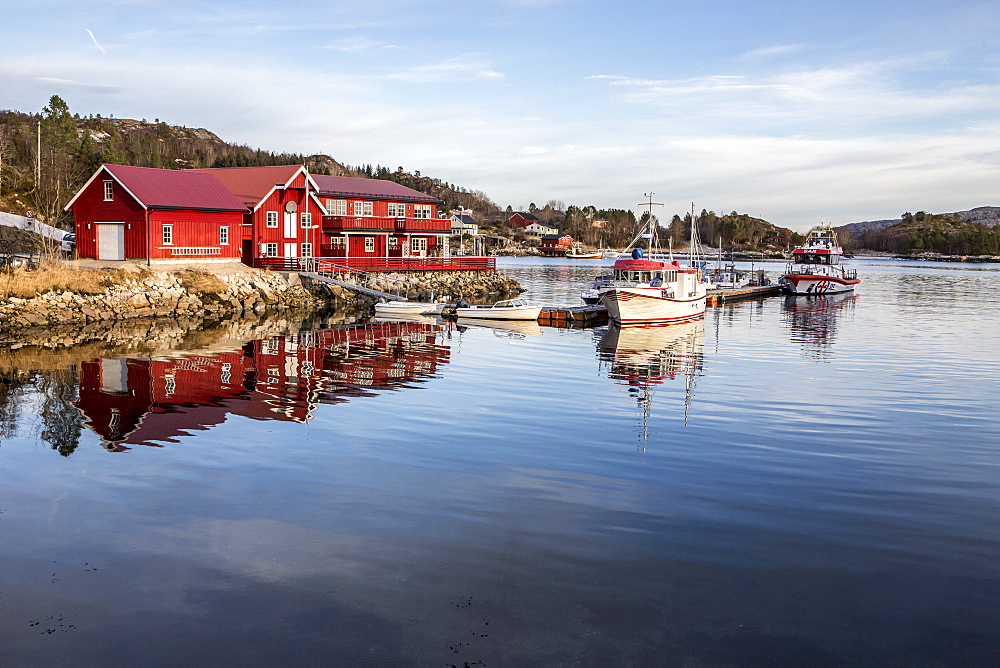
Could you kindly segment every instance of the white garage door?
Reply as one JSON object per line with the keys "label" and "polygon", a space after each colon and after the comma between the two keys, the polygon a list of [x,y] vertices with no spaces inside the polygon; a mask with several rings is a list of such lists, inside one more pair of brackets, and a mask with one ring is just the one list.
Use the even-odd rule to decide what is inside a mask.
{"label": "white garage door", "polygon": [[98,231],[98,246],[97,259],[102,260],[124,260],[124,234],[125,228],[124,224],[118,224],[102,223],[97,225]]}

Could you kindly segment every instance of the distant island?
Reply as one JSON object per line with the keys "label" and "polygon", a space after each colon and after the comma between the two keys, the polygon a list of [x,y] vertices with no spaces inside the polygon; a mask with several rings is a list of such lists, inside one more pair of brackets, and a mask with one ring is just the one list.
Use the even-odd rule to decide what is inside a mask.
{"label": "distant island", "polygon": [[934,253],[949,256],[1000,256],[1000,207],[983,206],[965,211],[937,214],[920,211],[914,213],[906,212],[898,219],[859,222],[837,227],[839,239],[846,250],[854,252],[868,251],[906,255]]}

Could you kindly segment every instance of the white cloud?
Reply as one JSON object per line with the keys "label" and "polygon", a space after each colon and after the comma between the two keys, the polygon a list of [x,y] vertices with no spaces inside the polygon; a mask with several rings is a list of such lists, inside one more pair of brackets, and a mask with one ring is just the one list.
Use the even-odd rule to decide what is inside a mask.
{"label": "white cloud", "polygon": [[804,49],[804,45],[798,44],[785,44],[783,45],[773,45],[752,50],[739,57],[743,60],[759,60],[783,55],[800,51]]}
{"label": "white cloud", "polygon": [[382,76],[383,79],[416,83],[430,83],[454,81],[464,81],[480,79],[495,80],[504,78],[503,74],[484,66],[479,57],[474,55],[465,55],[446,59],[433,63],[405,68]]}
{"label": "white cloud", "polygon": [[342,39],[337,42],[320,47],[327,50],[339,51],[349,53],[361,53],[374,51],[395,50],[400,50],[403,48],[397,45],[361,37]]}

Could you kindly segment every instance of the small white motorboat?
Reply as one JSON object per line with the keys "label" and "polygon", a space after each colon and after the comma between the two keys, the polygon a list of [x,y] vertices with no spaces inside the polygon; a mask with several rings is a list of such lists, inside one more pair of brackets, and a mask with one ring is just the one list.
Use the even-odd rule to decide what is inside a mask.
{"label": "small white motorboat", "polygon": [[444,302],[414,302],[402,300],[391,300],[393,301],[375,303],[375,312],[377,316],[418,315],[428,315],[441,314],[446,305]]}
{"label": "small white motorboat", "polygon": [[455,315],[460,318],[473,318],[497,320],[537,320],[543,307],[531,304],[526,300],[518,298],[500,301],[492,305],[473,305],[455,308]]}

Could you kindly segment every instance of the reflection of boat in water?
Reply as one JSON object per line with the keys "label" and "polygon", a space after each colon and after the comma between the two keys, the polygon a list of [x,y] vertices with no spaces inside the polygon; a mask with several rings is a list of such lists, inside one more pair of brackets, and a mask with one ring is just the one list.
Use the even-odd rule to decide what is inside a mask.
{"label": "reflection of boat in water", "polygon": [[537,321],[543,307],[531,304],[526,300],[517,298],[499,301],[492,305],[473,305],[458,307],[454,310],[458,318],[470,318],[494,320],[520,320]]}
{"label": "reflection of boat in water", "polygon": [[431,325],[440,325],[445,324],[445,320],[441,316],[430,314],[425,315],[419,314],[384,314],[376,312],[375,316],[371,321],[375,323],[389,323],[394,322],[403,323],[407,322],[412,323],[419,323]]}
{"label": "reflection of boat in water", "polygon": [[595,336],[599,336],[598,351],[600,361],[607,366],[607,376],[629,387],[643,413],[642,440],[646,439],[653,392],[656,387],[681,375],[685,377],[685,419],[686,423],[697,372],[702,369],[704,340],[704,320],[639,326],[620,326],[614,324],[595,330]]}
{"label": "reflection of boat in water", "polygon": [[498,332],[525,336],[529,335],[533,336],[542,334],[542,330],[536,321],[522,320],[495,320],[476,318],[467,318],[459,317],[456,322],[459,326],[488,328]]}
{"label": "reflection of boat in water", "polygon": [[860,282],[856,270],[849,270],[840,265],[844,250],[837,244],[836,233],[827,226],[810,231],[804,244],[793,250],[793,261],[789,264],[779,282],[786,292],[799,295],[828,294],[853,291]]}
{"label": "reflection of boat in water", "polygon": [[788,324],[792,334],[792,339],[817,352],[835,341],[840,312],[852,310],[859,295],[852,292],[841,292],[839,293],[814,295],[808,296],[786,295],[783,304],[784,321]]}

